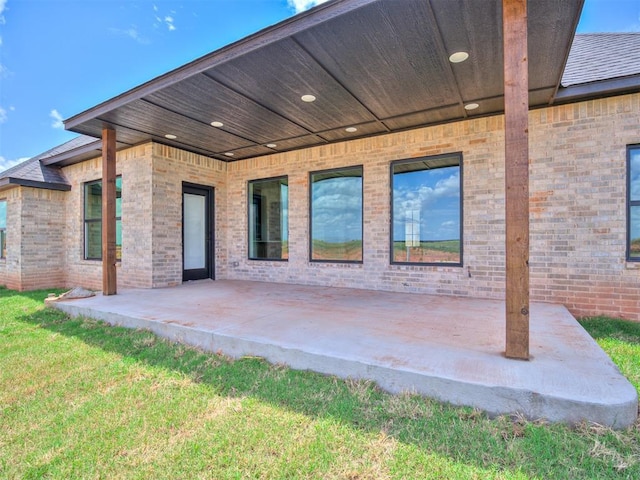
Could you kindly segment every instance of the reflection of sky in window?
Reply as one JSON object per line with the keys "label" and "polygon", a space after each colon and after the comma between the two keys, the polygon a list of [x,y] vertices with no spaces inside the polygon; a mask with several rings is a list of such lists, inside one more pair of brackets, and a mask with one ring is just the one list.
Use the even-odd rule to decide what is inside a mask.
{"label": "reflection of sky in window", "polygon": [[6,228],[6,212],[7,212],[6,208],[7,202],[5,201],[0,201],[0,228]]}
{"label": "reflection of sky in window", "polygon": [[312,232],[314,240],[322,240],[328,242],[342,242],[362,239],[362,176],[356,177],[339,177],[320,180],[313,183],[312,192]]}
{"label": "reflection of sky in window", "polygon": [[395,241],[404,241],[406,216],[416,210],[420,210],[420,236],[422,241],[435,240],[447,240],[460,239],[460,173],[459,166],[453,166],[435,169],[400,173],[393,175],[394,203],[394,227],[393,236]]}
{"label": "reflection of sky in window", "polygon": [[640,148],[631,151],[630,170],[630,200],[635,201],[640,201]]}
{"label": "reflection of sky in window", "polygon": [[630,240],[640,239],[640,205],[635,207],[631,207],[630,232]]}

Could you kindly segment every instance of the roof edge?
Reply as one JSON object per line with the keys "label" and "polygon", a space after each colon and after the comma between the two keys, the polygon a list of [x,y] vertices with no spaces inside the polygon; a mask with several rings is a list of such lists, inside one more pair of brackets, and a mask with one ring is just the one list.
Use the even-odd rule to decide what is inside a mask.
{"label": "roof edge", "polygon": [[51,190],[62,191],[71,191],[71,185],[66,183],[44,182],[29,180],[13,177],[5,177],[4,179],[0,179],[0,187],[9,186],[11,185],[28,187]]}
{"label": "roof edge", "polygon": [[569,103],[594,98],[615,96],[640,91],[640,74],[629,76],[581,84],[572,85],[567,87],[561,87],[558,91],[554,99],[554,104],[563,103]]}

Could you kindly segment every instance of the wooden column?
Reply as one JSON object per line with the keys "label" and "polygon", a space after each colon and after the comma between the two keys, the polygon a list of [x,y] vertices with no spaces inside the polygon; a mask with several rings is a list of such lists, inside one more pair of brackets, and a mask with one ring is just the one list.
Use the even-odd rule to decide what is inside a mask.
{"label": "wooden column", "polygon": [[510,358],[529,359],[529,159],[528,136],[528,63],[527,34],[527,0],[502,0],[503,12],[504,68],[505,114],[505,167],[506,211],[506,356]]}
{"label": "wooden column", "polygon": [[102,245],[103,295],[114,295],[117,293],[116,270],[116,135],[114,130],[109,128],[103,128],[102,135]]}

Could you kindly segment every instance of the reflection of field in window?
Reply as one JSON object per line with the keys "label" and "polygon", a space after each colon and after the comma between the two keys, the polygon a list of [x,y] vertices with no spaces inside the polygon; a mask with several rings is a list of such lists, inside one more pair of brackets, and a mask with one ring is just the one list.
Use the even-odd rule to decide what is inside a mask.
{"label": "reflection of field in window", "polygon": [[447,156],[429,157],[418,160],[397,162],[393,164],[393,216],[392,237],[393,243],[392,260],[398,263],[461,264],[461,194],[460,154]]}
{"label": "reflection of field in window", "polygon": [[629,148],[629,210],[628,214],[629,218],[629,259],[634,260],[640,260],[640,146]]}
{"label": "reflection of field in window", "polygon": [[349,261],[358,262],[362,261],[362,167],[358,167],[330,171],[311,173],[311,233],[312,237],[311,252],[311,259],[322,261]]}

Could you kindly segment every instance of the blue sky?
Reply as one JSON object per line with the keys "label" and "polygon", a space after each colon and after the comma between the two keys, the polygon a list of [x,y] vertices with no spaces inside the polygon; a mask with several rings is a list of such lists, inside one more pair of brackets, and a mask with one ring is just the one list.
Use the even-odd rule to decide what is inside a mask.
{"label": "blue sky", "polygon": [[[322,1],[318,0],[0,0],[0,172],[18,161],[41,153],[72,138],[74,134],[64,131],[61,120],[70,117],[142,83],[232,42],[289,17]],[[640,0],[586,0],[579,32],[614,31],[640,31]]]}

